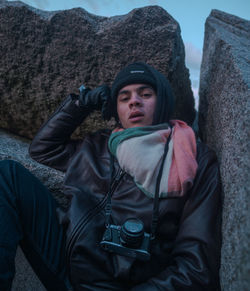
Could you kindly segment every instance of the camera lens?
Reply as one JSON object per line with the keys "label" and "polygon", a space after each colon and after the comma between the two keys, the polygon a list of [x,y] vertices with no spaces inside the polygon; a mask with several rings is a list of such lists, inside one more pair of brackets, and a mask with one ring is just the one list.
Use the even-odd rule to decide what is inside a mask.
{"label": "camera lens", "polygon": [[120,235],[121,243],[129,247],[135,248],[140,246],[142,242],[142,240],[144,236],[144,226],[143,222],[139,219],[135,218],[130,218],[125,221],[121,228]]}

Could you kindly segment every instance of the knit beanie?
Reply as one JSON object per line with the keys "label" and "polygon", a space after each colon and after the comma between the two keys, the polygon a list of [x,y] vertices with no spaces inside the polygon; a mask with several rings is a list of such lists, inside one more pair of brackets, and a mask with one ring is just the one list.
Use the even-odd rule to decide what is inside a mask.
{"label": "knit beanie", "polygon": [[137,62],[129,65],[119,72],[116,77],[113,83],[112,88],[111,95],[112,93],[112,98],[117,98],[117,96],[120,90],[121,89],[126,86],[132,84],[147,84],[151,85],[156,91],[156,81],[153,75],[148,69],[148,68],[141,63]]}
{"label": "knit beanie", "polygon": [[111,90],[111,97],[113,113],[112,114],[118,122],[119,119],[117,113],[117,97],[120,90],[124,87],[131,84],[146,84],[151,85],[156,92],[157,96],[156,107],[153,120],[153,124],[158,124],[168,122],[173,109],[174,102],[174,98],[171,87],[168,81],[165,76],[152,67],[145,63],[141,62],[136,62],[129,65],[120,71],[117,75],[113,83]]}

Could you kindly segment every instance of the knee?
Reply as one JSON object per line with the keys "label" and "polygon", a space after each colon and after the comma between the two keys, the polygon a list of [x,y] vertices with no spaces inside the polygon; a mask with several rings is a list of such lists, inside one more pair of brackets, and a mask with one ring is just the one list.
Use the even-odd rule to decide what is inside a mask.
{"label": "knee", "polygon": [[22,165],[18,162],[13,160],[5,159],[7,160],[1,160],[0,162],[0,166],[3,167],[7,167],[12,166],[17,164],[18,165]]}
{"label": "knee", "polygon": [[0,185],[1,189],[0,192],[0,196],[2,196],[2,193],[14,193],[17,183],[19,183],[24,180],[23,177],[25,177],[25,171],[26,171],[25,167],[20,164],[19,162],[12,160],[4,160],[0,161]]}
{"label": "knee", "polygon": [[20,168],[24,167],[18,162],[13,160],[1,160],[0,163],[0,172],[5,173],[9,172],[10,171],[15,168],[19,168],[22,167]]}

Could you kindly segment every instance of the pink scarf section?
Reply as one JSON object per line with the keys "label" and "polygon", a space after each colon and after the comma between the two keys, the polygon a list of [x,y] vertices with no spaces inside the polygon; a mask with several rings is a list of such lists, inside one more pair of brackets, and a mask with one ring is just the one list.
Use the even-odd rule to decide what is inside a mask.
{"label": "pink scarf section", "polygon": [[173,131],[172,140],[173,138],[173,146],[172,161],[169,174],[168,181],[168,190],[171,197],[171,192],[175,197],[176,195],[183,196],[186,192],[186,191],[192,187],[193,183],[196,173],[198,165],[196,159],[196,153],[197,153],[195,136],[193,130],[185,122],[178,120],[170,120],[171,124],[174,126]]}

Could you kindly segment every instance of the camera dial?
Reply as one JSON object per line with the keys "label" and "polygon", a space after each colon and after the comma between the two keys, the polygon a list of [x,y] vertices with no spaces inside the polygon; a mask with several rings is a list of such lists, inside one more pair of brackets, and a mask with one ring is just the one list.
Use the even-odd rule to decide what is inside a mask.
{"label": "camera dial", "polygon": [[127,219],[121,227],[120,234],[121,244],[132,248],[136,248],[140,246],[142,242],[144,235],[144,226],[143,222],[139,219],[135,218],[129,218],[131,219]]}

